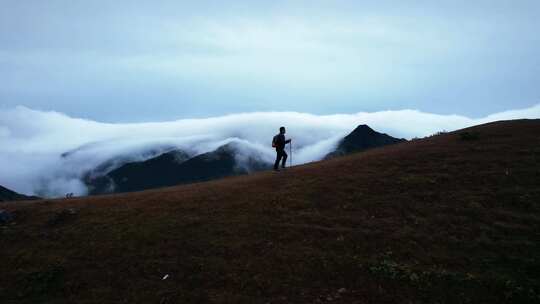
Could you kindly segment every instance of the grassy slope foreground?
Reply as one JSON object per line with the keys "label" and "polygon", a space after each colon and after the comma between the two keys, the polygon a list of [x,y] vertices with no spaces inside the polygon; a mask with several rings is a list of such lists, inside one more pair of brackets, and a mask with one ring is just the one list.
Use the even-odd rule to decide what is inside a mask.
{"label": "grassy slope foreground", "polygon": [[73,199],[7,203],[1,206],[15,214],[14,222],[0,227],[0,303],[342,303],[516,303],[540,301],[540,120],[523,120],[496,123],[298,167],[282,173],[266,172],[209,182],[134,193]]}

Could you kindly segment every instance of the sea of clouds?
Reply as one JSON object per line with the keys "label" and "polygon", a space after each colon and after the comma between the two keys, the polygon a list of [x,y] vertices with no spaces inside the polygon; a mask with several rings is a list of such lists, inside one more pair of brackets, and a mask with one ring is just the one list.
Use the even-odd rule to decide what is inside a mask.
{"label": "sea of clouds", "polygon": [[105,123],[70,117],[62,113],[38,111],[22,106],[0,110],[0,185],[21,193],[53,197],[58,197],[70,192],[80,195],[87,194],[87,189],[81,179],[85,173],[108,161],[115,160],[106,168],[111,169],[129,161],[143,160],[174,148],[182,149],[192,155],[208,152],[232,141],[245,148],[238,151],[237,160],[241,162],[252,156],[272,163],[275,154],[271,146],[271,140],[281,126],[287,126],[287,137],[293,139],[294,165],[319,160],[334,149],[338,141],[360,124],[366,124],[377,131],[401,138],[423,137],[443,130],[449,131],[493,121],[526,118],[540,118],[540,104],[529,108],[502,112],[475,119],[457,115],[440,115],[411,110],[385,111],[369,113],[363,112],[352,114],[318,115],[293,112],[261,112],[234,114],[217,117],[148,123]]}

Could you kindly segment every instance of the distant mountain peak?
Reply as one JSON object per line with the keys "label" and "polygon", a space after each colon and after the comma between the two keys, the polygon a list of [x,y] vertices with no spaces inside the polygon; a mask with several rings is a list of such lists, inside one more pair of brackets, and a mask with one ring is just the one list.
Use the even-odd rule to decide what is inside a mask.
{"label": "distant mountain peak", "polygon": [[344,140],[346,140],[349,138],[360,137],[364,138],[371,137],[379,135],[387,135],[382,133],[377,132],[367,125],[366,124],[362,124],[362,125],[357,126],[354,130],[345,137]]}
{"label": "distant mountain peak", "polygon": [[335,151],[328,154],[325,159],[357,152],[405,141],[404,139],[395,138],[384,133],[380,133],[374,130],[366,124],[362,124],[357,126],[354,130],[342,139],[337,146]]}
{"label": "distant mountain peak", "polygon": [[351,133],[360,132],[375,132],[372,128],[365,124],[360,124],[362,125],[358,125]]}
{"label": "distant mountain peak", "polygon": [[228,153],[235,153],[238,148],[238,143],[234,142],[230,142],[226,144],[219,147],[215,150],[215,152]]}

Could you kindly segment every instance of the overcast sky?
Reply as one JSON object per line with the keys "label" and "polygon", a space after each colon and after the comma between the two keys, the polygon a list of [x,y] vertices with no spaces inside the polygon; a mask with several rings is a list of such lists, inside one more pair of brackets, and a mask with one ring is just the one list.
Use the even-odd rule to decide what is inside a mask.
{"label": "overcast sky", "polygon": [[9,109],[19,105],[38,110],[54,110],[72,116],[107,122],[161,121],[189,117],[207,117],[231,113],[261,111],[294,111],[318,114],[353,113],[368,111],[411,109],[440,114],[455,114],[478,117],[507,110],[530,107],[540,102],[540,0],[412,1],[151,1],[0,0],[0,108]]}

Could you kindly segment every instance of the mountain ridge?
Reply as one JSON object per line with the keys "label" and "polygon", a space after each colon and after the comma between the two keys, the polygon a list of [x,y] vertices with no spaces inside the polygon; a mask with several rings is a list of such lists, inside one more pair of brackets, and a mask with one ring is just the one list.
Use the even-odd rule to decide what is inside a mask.
{"label": "mountain ridge", "polygon": [[[86,176],[84,179],[91,195],[110,193],[130,192],[194,182],[215,179],[235,175],[271,169],[272,163],[263,161],[250,156],[240,167],[235,155],[239,150],[248,149],[237,143],[229,143],[214,150],[203,154],[192,156],[178,149],[173,150],[143,161],[126,163],[107,173],[97,177]],[[392,144],[403,142],[403,139],[397,139],[385,134],[377,132],[366,125],[359,125],[349,134],[342,139],[334,151],[328,154],[325,158],[335,157]],[[222,159],[211,159],[221,155]]]}
{"label": "mountain ridge", "polygon": [[34,200],[42,199],[36,196],[29,196],[17,193],[17,192],[11,190],[0,185],[0,202],[13,201]]}

